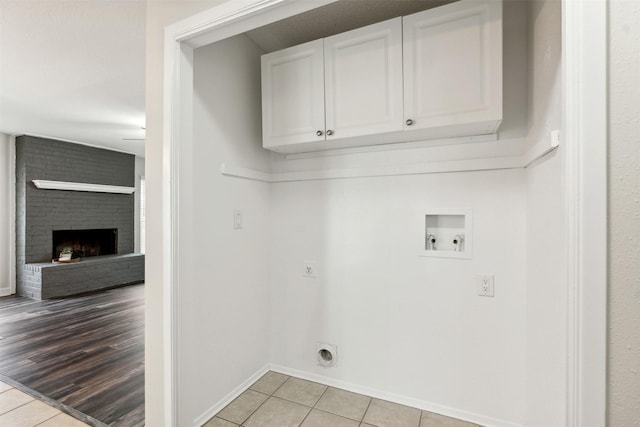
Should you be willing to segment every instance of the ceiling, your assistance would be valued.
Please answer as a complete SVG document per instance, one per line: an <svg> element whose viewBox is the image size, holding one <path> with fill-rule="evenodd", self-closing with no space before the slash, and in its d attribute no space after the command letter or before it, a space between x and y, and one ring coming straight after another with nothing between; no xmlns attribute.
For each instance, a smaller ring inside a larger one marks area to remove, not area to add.
<svg viewBox="0 0 640 427"><path fill-rule="evenodd" d="M145 94L145 42L146 0L0 0L0 132L14 135L27 134L79 142L144 156ZM453 0L344 0L250 31L247 35L266 52L277 50L395 17L406 15L447 3Z"/></svg>
<svg viewBox="0 0 640 427"><path fill-rule="evenodd" d="M29 134L79 142L144 156L144 141L127 139L143 139L145 119L145 40L146 0L0 0L0 132L14 135Z"/></svg>
<svg viewBox="0 0 640 427"><path fill-rule="evenodd" d="M404 16L453 2L456 0L341 0L277 22L255 29L245 34L266 52L271 52L333 35L400 16Z"/></svg>

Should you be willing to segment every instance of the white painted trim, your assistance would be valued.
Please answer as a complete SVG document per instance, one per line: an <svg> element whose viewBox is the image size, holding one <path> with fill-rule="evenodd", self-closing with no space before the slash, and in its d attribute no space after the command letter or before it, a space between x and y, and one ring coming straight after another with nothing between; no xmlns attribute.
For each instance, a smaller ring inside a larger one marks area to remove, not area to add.
<svg viewBox="0 0 640 427"><path fill-rule="evenodd" d="M590 1L566 0L563 4L562 18L563 36L563 69L565 141L565 224L567 247L567 334L568 338L567 359L567 427L602 426L606 424L606 328L607 282L607 112L607 5L604 0Z"/></svg>
<svg viewBox="0 0 640 427"><path fill-rule="evenodd" d="M219 167L222 175L273 183L319 180L391 176L462 172L498 170L525 168L535 161L542 158L557 148L558 144L540 143L535 145L522 156L484 158L463 160L445 161L416 164L388 166L365 168L352 168L325 170L282 173L265 172L224 163Z"/></svg>
<svg viewBox="0 0 640 427"><path fill-rule="evenodd" d="M54 190L66 190L70 191L93 192L108 193L127 194L131 194L135 191L135 187L130 187L96 184L72 182L43 180L32 180L33 184L39 189Z"/></svg>
<svg viewBox="0 0 640 427"><path fill-rule="evenodd" d="M16 136L10 136L9 161L9 171L10 175L9 180L10 184L9 195L9 221L10 227L8 244L10 245L9 250L10 257L9 270L9 290L10 294L16 294L16 258L17 254L16 241Z"/></svg>
<svg viewBox="0 0 640 427"><path fill-rule="evenodd" d="M376 152L382 151L410 149L431 147L443 145L453 145L494 141L498 140L497 134L487 134L485 135L480 135L417 141L356 147L336 149L301 153L287 154L285 159L291 160L353 154Z"/></svg>
<svg viewBox="0 0 640 427"><path fill-rule="evenodd" d="M274 174L269 172L260 171L248 168L234 166L224 163L220 165L220 172L222 175L241 178L270 183L274 182Z"/></svg>
<svg viewBox="0 0 640 427"><path fill-rule="evenodd" d="M1 288L0 289L0 297L2 297L12 295L11 288L9 287L3 287Z"/></svg>
<svg viewBox="0 0 640 427"><path fill-rule="evenodd" d="M163 283L164 377L165 426L178 426L179 413L178 396L179 374L178 369L180 344L178 331L179 325L179 286L178 281L180 269L179 244L179 179L180 175L179 158L181 144L187 146L192 137L193 67L193 48L176 40L176 34L171 33L169 26L165 32L165 69L164 92L172 101L164 104L163 119L163 145L164 149L163 174Z"/></svg>
<svg viewBox="0 0 640 427"><path fill-rule="evenodd" d="M276 372L315 382L329 386L372 397L440 414L488 427L523 427L523 425L499 419L489 417L471 412L449 407L426 401L412 398L372 388L366 387L317 374L297 370L275 364L270 364L270 370Z"/></svg>
<svg viewBox="0 0 640 427"><path fill-rule="evenodd" d="M522 160L525 168L530 166L531 164L547 155L559 147L560 143L560 130L556 130L551 132L549 140L545 140L539 141L530 148L523 156Z"/></svg>
<svg viewBox="0 0 640 427"><path fill-rule="evenodd" d="M252 385L260 378L270 370L270 365L265 365L225 396L209 408L202 414L195 419L193 423L194 427L201 427L209 420L235 399Z"/></svg>

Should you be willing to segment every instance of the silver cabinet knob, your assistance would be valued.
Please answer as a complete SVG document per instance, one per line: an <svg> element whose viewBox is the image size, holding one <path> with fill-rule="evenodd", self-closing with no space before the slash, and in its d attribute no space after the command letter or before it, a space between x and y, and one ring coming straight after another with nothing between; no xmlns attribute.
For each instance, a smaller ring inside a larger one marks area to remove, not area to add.
<svg viewBox="0 0 640 427"><path fill-rule="evenodd" d="M406 121L406 125L409 126L413 125L413 120L411 119L407 119Z"/></svg>
<svg viewBox="0 0 640 427"><path fill-rule="evenodd" d="M329 137L330 136L333 134L333 131L331 130L327 130L326 133Z"/></svg>
<svg viewBox="0 0 640 427"><path fill-rule="evenodd" d="M323 135L323 131L319 130L316 132L317 137L318 136L322 136Z"/></svg>

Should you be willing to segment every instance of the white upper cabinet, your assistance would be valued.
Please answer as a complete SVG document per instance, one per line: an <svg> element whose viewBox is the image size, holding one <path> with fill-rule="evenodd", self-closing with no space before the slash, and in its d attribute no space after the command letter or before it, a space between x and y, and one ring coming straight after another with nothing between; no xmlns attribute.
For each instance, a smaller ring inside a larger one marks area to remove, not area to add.
<svg viewBox="0 0 640 427"><path fill-rule="evenodd" d="M301 45L264 55L262 67L263 146L274 151L289 153L495 133L502 120L502 5L500 0L463 0L400 18L396 18Z"/></svg>
<svg viewBox="0 0 640 427"><path fill-rule="evenodd" d="M403 25L404 96L405 129L438 129L448 127L458 127L458 132L453 136L494 133L502 120L502 11L501 2L494 0L463 0L454 3L404 17Z"/></svg>
<svg viewBox="0 0 640 427"><path fill-rule="evenodd" d="M401 17L379 23L324 39L325 71L325 103L327 140L382 133L402 130L403 124L402 89L402 30Z"/></svg>
<svg viewBox="0 0 640 427"><path fill-rule="evenodd" d="M262 56L262 100L263 122L263 147L268 148L292 144L324 140L325 123L324 96L323 41L318 40Z"/></svg>

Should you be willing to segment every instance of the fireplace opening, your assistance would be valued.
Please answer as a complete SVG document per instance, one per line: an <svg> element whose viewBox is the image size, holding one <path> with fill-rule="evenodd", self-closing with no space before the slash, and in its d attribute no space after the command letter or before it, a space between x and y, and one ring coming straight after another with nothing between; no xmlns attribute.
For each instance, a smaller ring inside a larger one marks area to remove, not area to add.
<svg viewBox="0 0 640 427"><path fill-rule="evenodd" d="M53 240L52 259L59 258L61 252L70 250L72 253L72 258L83 258L95 256L117 254L117 228L109 229L66 230L54 230L52 233Z"/></svg>

